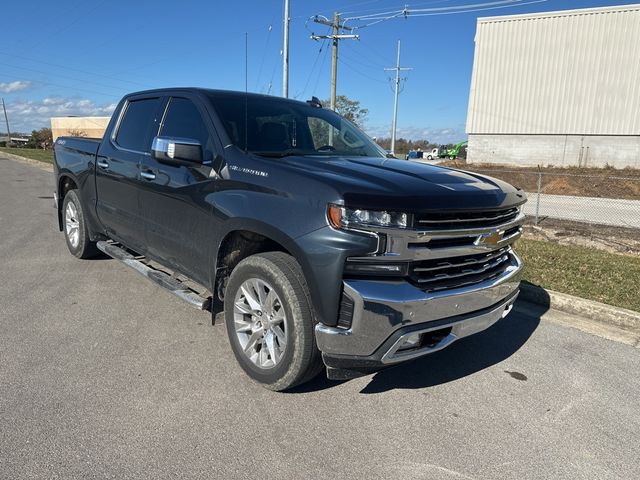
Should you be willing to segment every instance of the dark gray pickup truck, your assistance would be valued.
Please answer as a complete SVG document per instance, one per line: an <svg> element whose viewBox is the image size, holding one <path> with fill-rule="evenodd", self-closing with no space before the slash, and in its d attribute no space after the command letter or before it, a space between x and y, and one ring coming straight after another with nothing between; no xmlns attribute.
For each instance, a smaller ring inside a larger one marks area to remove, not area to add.
<svg viewBox="0 0 640 480"><path fill-rule="evenodd" d="M315 100L304 102L253 94L190 88L147 91L128 95L118 105L102 140L58 137L55 148L55 195L60 230L64 232L69 250L78 258L90 258L101 251L123 262L196 307L216 313L223 309L230 343L237 360L249 376L272 390L285 390L308 380L325 368L330 379L351 378L440 350L458 339L486 329L509 312L518 293L521 264L511 245L521 235L523 192L503 182L473 173L388 158L383 150L356 127Z"/></svg>

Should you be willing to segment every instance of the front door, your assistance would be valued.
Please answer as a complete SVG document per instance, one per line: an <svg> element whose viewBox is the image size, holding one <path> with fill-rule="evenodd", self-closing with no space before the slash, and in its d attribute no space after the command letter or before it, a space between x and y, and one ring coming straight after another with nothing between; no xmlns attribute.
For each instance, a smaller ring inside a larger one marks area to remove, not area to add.
<svg viewBox="0 0 640 480"><path fill-rule="evenodd" d="M161 124L159 136L176 137L197 140L203 147L203 163L178 166L161 163L149 156L144 158L141 165L140 203L145 223L147 251L149 256L207 286L211 269L209 262L212 238L213 218L211 207L205 200L207 194L213 192L215 187L215 175L211 166L215 151L219 148L214 142L213 127L205 110L200 110L193 99L184 97L171 97L169 101Z"/></svg>

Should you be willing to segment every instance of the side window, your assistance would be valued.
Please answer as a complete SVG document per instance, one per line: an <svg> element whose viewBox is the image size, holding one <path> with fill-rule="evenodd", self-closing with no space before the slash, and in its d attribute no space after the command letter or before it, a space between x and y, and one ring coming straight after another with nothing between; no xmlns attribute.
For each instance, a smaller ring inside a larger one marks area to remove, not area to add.
<svg viewBox="0 0 640 480"><path fill-rule="evenodd" d="M160 135L171 137L179 137L191 139L199 141L202 145L205 160L211 157L210 153L213 148L208 129L199 111L194 103L190 100L183 98L179 98L173 97L170 102L163 122Z"/></svg>
<svg viewBox="0 0 640 480"><path fill-rule="evenodd" d="M141 152L146 152L150 150L151 139L150 134L156 124L155 114L159 104L159 98L145 99L132 101L127 104L125 113L120 123L115 140L119 147Z"/></svg>

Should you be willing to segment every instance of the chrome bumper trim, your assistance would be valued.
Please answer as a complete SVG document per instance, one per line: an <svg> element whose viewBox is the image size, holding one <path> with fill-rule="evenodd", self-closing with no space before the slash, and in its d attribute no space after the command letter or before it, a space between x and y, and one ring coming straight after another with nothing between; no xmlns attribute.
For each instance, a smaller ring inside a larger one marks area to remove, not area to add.
<svg viewBox="0 0 640 480"><path fill-rule="evenodd" d="M442 328L441 320L469 314L492 307L518 290L522 267L521 260L511 252L511 263L499 277L475 284L453 289L426 293L405 280L347 280L343 281L344 291L354 300L354 312L351 328L347 329L332 327L321 324L316 325L316 338L319 349L326 354L367 356L373 354L396 330L410 325L423 324L427 330L432 326L429 322L440 321L438 328Z"/></svg>
<svg viewBox="0 0 640 480"><path fill-rule="evenodd" d="M420 357L441 350L450 345L457 340L485 330L502 318L504 318L511 310L519 292L490 311L476 316L448 324L418 330L402 335L382 357L381 362L384 364L392 364ZM411 335L427 333L436 330L446 329L451 327L451 332L444 338L434 346L426 347L403 351L398 351L404 340Z"/></svg>

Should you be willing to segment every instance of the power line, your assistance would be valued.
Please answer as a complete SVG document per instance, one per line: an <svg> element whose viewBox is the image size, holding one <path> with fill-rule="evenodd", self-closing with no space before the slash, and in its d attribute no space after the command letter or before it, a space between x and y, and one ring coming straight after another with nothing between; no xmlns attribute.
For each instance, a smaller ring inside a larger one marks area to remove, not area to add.
<svg viewBox="0 0 640 480"><path fill-rule="evenodd" d="M313 64L306 81L303 90L297 95L293 98L299 98L300 96L304 96L305 93L315 70L315 68L320 57L326 44L326 39L323 39L321 45L315 58Z"/></svg>
<svg viewBox="0 0 640 480"><path fill-rule="evenodd" d="M270 40L271 35L273 28L273 18L270 24L269 24L267 37L263 51L258 72L256 79L255 89L257 90L263 67Z"/></svg>
<svg viewBox="0 0 640 480"><path fill-rule="evenodd" d="M38 63L64 69L67 71L71 71L97 77L109 78L117 81L122 83L126 83L143 87L148 88L148 85L137 82L119 79L114 78L114 76L106 75L75 68L60 64L52 63L47 61L34 59L5 52L0 51L0 55L2 55L24 60L29 61L34 63Z"/></svg>
<svg viewBox="0 0 640 480"><path fill-rule="evenodd" d="M495 1L465 5L457 5L442 7L418 8L410 8L407 4L402 9L380 12L372 14L347 17L342 16L337 10L334 14L333 21L322 15L318 14L310 18L313 22L332 27L332 33L328 35L315 35L312 31L311 38L315 40L322 39L332 39L332 47L331 102L330 109L335 110L337 78L338 50L339 40L350 39L360 39L359 35L352 32L359 29L399 17L403 18L425 16L464 13L479 11L543 2L547 0L534 0L526 2L522 0L495 0ZM397 98L399 91L399 70L396 71L395 108L397 114ZM374 81L378 81L354 68L346 63L341 62L361 75ZM398 63L396 68L400 70L399 57L400 48L398 43ZM358 21L362 24L347 25L347 21L354 23ZM394 114L394 137L395 135L395 120L396 114ZM441 0L434 3L443 3L447 0ZM349 33L340 33L344 31Z"/></svg>
<svg viewBox="0 0 640 480"><path fill-rule="evenodd" d="M59 34L66 30L77 23L79 21L85 16L91 13L96 10L108 1L106 0L100 1L91 8L78 16L72 21L61 28L53 32L31 45L24 50L32 50L36 47L42 44L51 37Z"/></svg>
<svg viewBox="0 0 640 480"><path fill-rule="evenodd" d="M343 51L342 57L343 57L351 62L358 64L366 68L378 71L385 66L377 62L370 62L370 58L366 58L362 55L360 55L360 52L352 51L347 56ZM351 53L356 54L359 58L351 56Z"/></svg>
<svg viewBox="0 0 640 480"><path fill-rule="evenodd" d="M34 81L33 83L47 86L51 86L68 89L76 91L81 91L98 95L104 96L108 98L117 99L121 98L121 96L116 96L112 94L108 93L101 92L68 85L58 84L50 82L38 81ZM15 80L15 77L3 74L0 74L0 76L8 79Z"/></svg>
<svg viewBox="0 0 640 480"><path fill-rule="evenodd" d="M370 80L373 81L380 83L386 83L386 81L376 78L375 78L370 75L364 73L355 68L351 65L340 58L339 63L361 76Z"/></svg>
<svg viewBox="0 0 640 480"><path fill-rule="evenodd" d="M108 88L117 90L122 91L123 87L113 85L105 84L93 81L89 82L89 81L61 74L47 72L45 71L31 68L8 64L1 62L0 61L0 65L11 68L52 76L66 79L78 81L82 82L86 84L88 83L96 86Z"/></svg>
<svg viewBox="0 0 640 480"><path fill-rule="evenodd" d="M431 5L443 3L447 3L456 0L438 0L434 1L415 3L410 4L414 7L422 5ZM377 12L383 10L380 8L369 8L371 9L359 10L359 12ZM346 11L342 13L346 15L348 14L355 13L355 11L351 11L351 12Z"/></svg>
<svg viewBox="0 0 640 480"><path fill-rule="evenodd" d="M352 26L354 30L371 26L381 22L397 18L404 18L465 13L511 7L521 5L545 2L547 0L536 0L525 2L522 0L499 0L495 1L473 4L426 8L411 8L407 5L402 9L381 12L368 15L362 15L344 18L344 23L351 21L371 22Z"/></svg>
<svg viewBox="0 0 640 480"><path fill-rule="evenodd" d="M313 92L317 92L318 85L321 73L322 73L323 67L326 61L326 59L328 55L329 50L330 49L326 48L325 53L323 57L318 71L318 75L316 76L316 80L314 85Z"/></svg>

